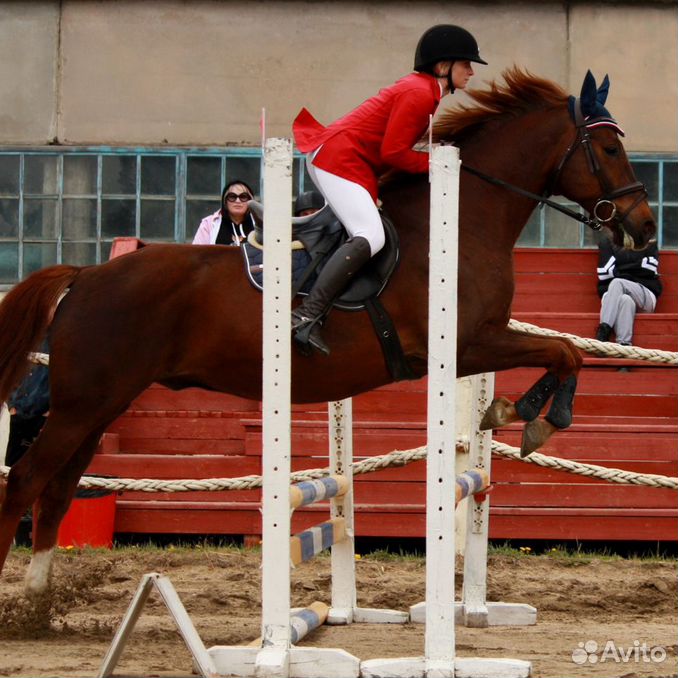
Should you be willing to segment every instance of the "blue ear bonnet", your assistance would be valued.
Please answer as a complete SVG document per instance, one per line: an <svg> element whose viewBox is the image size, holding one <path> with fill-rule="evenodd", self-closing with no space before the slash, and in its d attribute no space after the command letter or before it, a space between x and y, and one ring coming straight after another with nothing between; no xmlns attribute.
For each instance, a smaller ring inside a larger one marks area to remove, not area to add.
<svg viewBox="0 0 678 678"><path fill-rule="evenodd" d="M568 99L568 106L570 114L578 126L592 127L605 126L613 127L617 133L624 137L623 131L604 105L608 96L610 82L607 74L599 88L596 84L595 79L589 69L585 77L579 100L571 95Z"/></svg>

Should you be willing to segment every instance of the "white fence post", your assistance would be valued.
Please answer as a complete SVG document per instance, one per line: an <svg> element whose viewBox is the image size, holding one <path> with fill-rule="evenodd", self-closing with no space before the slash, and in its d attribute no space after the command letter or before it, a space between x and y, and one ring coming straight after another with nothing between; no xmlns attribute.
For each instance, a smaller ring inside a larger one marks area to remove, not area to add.
<svg viewBox="0 0 678 678"><path fill-rule="evenodd" d="M536 625L537 611L532 605L517 603L487 602L487 561L491 492L481 503L471 499L467 504L466 543L464 557L464 574L462 599L460 615L465 626L471 627ZM492 430L480 431L479 424L494 395L494 373L486 373L473 376L473 391L469 447L469 468L483 468L491 477L491 456Z"/></svg>
<svg viewBox="0 0 678 678"><path fill-rule="evenodd" d="M333 498L330 503L330 518L343 517L346 525L346 538L331 547L331 607L328 616L328 624L352 624L356 601L354 534L353 452L352 400L348 399L328 403L328 421L330 473L343 475L348 479L349 490L344 496Z"/></svg>
<svg viewBox="0 0 678 678"><path fill-rule="evenodd" d="M262 496L262 648L256 659L256 675L283 678L289 674L290 626L290 533L289 477L291 470L291 407L290 403L291 385L291 259L290 254L291 232L292 149L290 139L266 139L264 170L264 201L266 212L266 246L263 271L263 393L262 416L263 445L262 464L263 485Z"/></svg>

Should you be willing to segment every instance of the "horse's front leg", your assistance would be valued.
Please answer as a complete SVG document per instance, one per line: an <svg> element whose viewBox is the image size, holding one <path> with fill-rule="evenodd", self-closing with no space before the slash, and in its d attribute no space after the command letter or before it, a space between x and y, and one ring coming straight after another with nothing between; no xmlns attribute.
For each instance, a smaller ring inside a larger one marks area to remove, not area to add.
<svg viewBox="0 0 678 678"><path fill-rule="evenodd" d="M567 428L571 423L573 402L577 378L582 362L580 354L568 340L563 338L539 337L513 331L506 328L486 336L468 348L462 356L462 368L465 373L503 370L518 367L544 367L549 371L534 384L524 396L514 403L504 397L495 398L485 414L481 423L481 429L497 428L520 420L528 422L524 429L521 446L521 455L526 456L543 445L556 430ZM539 418L539 414L551 398L552 404L545 418Z"/></svg>

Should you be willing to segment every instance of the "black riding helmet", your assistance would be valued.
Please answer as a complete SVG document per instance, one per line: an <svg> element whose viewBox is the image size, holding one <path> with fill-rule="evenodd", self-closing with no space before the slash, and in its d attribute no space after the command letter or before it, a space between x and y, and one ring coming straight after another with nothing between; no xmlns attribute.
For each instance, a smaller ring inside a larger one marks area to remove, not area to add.
<svg viewBox="0 0 678 678"><path fill-rule="evenodd" d="M319 192L311 190L299 194L294 203L294 215L297 216L302 211L309 209L314 209L319 210L323 208L325 204L325 201L323 197Z"/></svg>
<svg viewBox="0 0 678 678"><path fill-rule="evenodd" d="M487 65L487 62L480 58L478 44L472 34L462 27L444 24L435 26L427 30L420 39L415 52L414 70L427 72L436 62L448 60L469 61Z"/></svg>

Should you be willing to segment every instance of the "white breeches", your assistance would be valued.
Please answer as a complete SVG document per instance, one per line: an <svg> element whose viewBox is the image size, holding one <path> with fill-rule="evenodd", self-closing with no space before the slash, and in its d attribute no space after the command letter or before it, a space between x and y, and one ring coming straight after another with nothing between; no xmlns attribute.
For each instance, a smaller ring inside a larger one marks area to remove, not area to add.
<svg viewBox="0 0 678 678"><path fill-rule="evenodd" d="M313 165L312 160L317 150L306 156L307 170L312 180L345 228L350 237L364 237L369 243L372 257L383 248L385 241L384 230L379 212L370 194L363 186L323 170Z"/></svg>

